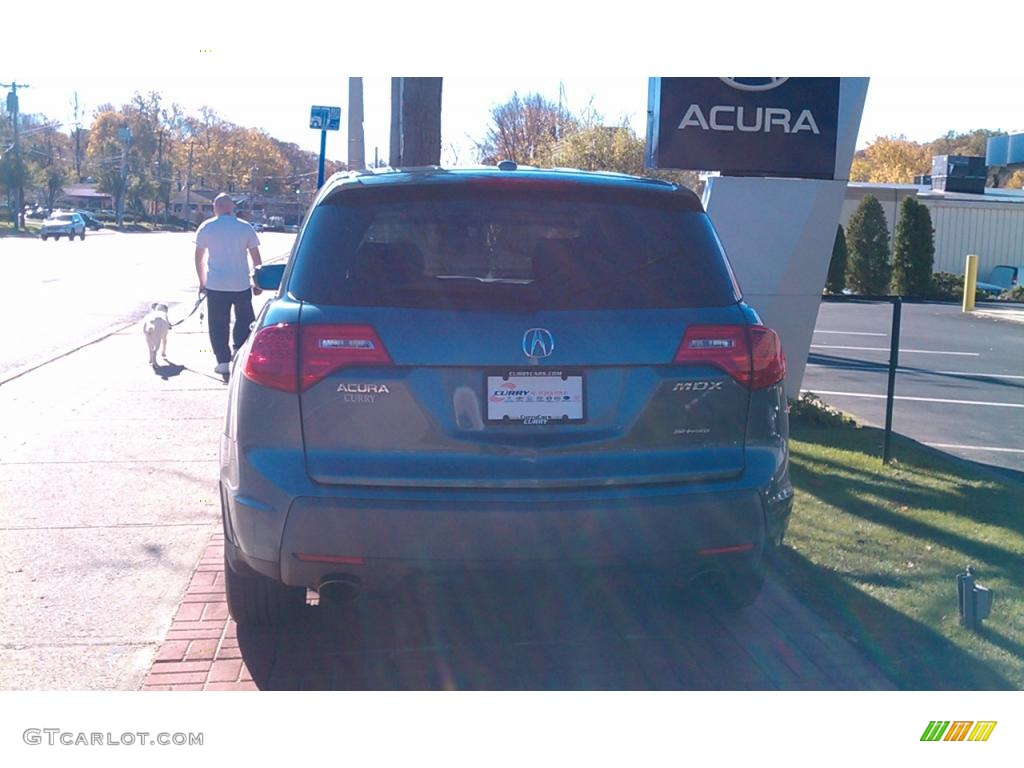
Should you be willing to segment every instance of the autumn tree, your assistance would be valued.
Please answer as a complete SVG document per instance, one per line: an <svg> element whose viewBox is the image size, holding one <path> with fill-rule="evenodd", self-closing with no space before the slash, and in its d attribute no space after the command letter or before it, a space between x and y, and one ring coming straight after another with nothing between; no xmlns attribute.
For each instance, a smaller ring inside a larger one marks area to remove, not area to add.
<svg viewBox="0 0 1024 768"><path fill-rule="evenodd" d="M845 286L845 276L847 267L848 255L843 227L838 225L827 276L825 288L828 293L840 294Z"/></svg>
<svg viewBox="0 0 1024 768"><path fill-rule="evenodd" d="M988 139L1005 133L1004 131L984 129L978 129L965 133L957 133L951 130L943 136L925 145L930 155L945 155L986 156Z"/></svg>
<svg viewBox="0 0 1024 768"><path fill-rule="evenodd" d="M930 173L932 161L932 152L926 147L901 137L879 137L864 150L857 152L852 162L850 176L852 181L879 183L913 183L914 176Z"/></svg>
<svg viewBox="0 0 1024 768"><path fill-rule="evenodd" d="M100 190L112 196L116 207L120 210L127 191L127 168L123 161L125 142L119 132L128 127L125 119L120 113L111 110L98 113L89 131L89 141L86 153Z"/></svg>
<svg viewBox="0 0 1024 768"><path fill-rule="evenodd" d="M892 269L892 293L903 296L925 296L930 289L934 262L934 231L928 207L911 198L907 198L902 202L895 232Z"/></svg>
<svg viewBox="0 0 1024 768"><path fill-rule="evenodd" d="M608 126L596 124L582 126L570 132L562 139L547 146L542 154L542 165L554 167L565 167L596 171L614 171L631 174L643 173L644 141L637 136L629 126Z"/></svg>
<svg viewBox="0 0 1024 768"><path fill-rule="evenodd" d="M851 216L847 224L846 241L848 256L846 274L846 285L854 291L863 294L884 294L888 288L890 277L889 249L890 245L887 222L881 205L875 197L866 195Z"/></svg>
<svg viewBox="0 0 1024 768"><path fill-rule="evenodd" d="M537 165L546 157L550 158L552 144L576 130L578 126L577 121L564 107L549 101L539 94L533 93L521 98L515 92L510 100L493 108L491 114L491 124L483 141L478 143L479 162L486 164L495 164L502 160L511 160L520 164Z"/></svg>

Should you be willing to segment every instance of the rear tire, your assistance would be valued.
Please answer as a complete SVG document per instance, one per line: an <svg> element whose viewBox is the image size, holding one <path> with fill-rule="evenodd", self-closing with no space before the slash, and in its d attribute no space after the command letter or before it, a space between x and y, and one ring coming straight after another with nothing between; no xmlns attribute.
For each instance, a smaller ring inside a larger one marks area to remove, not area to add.
<svg viewBox="0 0 1024 768"><path fill-rule="evenodd" d="M720 603L729 610L738 610L752 605L760 595L765 581L765 569L762 563L733 567L721 577Z"/></svg>
<svg viewBox="0 0 1024 768"><path fill-rule="evenodd" d="M226 598L230 614L239 626L270 626L286 623L296 618L305 604L306 589L301 587L291 587L254 572L243 573L235 572L225 554L224 565Z"/></svg>

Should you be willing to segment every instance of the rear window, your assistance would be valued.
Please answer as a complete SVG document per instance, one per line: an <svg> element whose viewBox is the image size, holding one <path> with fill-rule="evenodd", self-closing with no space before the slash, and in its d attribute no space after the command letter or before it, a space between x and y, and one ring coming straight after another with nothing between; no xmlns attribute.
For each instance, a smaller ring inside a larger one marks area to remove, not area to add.
<svg viewBox="0 0 1024 768"><path fill-rule="evenodd" d="M296 253L287 291L297 298L319 304L424 308L491 309L515 311L724 306L740 299L720 245L706 214L692 210L690 201L672 195L536 185L523 189L455 184L367 189L341 192L312 211Z"/></svg>
<svg viewBox="0 0 1024 768"><path fill-rule="evenodd" d="M997 266L992 269L989 280L990 283L1006 288L1011 287L1017 271L1014 267L1008 266Z"/></svg>

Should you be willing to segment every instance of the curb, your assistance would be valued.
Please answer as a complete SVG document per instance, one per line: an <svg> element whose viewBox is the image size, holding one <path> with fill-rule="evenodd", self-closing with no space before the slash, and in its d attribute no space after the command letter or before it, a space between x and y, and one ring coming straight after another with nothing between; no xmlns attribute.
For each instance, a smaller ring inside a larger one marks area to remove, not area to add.
<svg viewBox="0 0 1024 768"><path fill-rule="evenodd" d="M259 690L240 652L235 623L229 618L223 582L223 533L218 530L213 533L192 575L189 585L141 688L145 691Z"/></svg>

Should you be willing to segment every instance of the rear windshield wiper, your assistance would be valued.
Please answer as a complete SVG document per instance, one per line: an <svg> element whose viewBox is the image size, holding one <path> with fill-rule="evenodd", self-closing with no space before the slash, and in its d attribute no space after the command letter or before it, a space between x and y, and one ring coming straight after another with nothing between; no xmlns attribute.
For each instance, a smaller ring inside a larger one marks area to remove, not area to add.
<svg viewBox="0 0 1024 768"><path fill-rule="evenodd" d="M514 285L529 285L533 283L532 279L505 278L495 277L487 277L467 275L435 275L434 278L438 280L455 282L466 281L490 285L491 284Z"/></svg>

